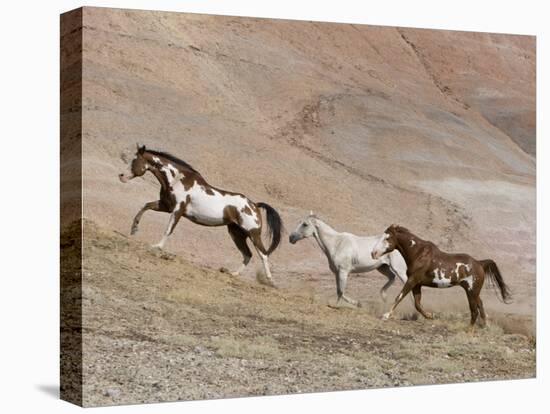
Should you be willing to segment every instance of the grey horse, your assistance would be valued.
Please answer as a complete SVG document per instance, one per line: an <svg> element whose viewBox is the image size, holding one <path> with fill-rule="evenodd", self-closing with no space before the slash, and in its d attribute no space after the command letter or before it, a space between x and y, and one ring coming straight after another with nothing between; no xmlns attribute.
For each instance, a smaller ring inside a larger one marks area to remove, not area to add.
<svg viewBox="0 0 550 414"><path fill-rule="evenodd" d="M337 299L336 307L340 306L342 300L354 306L361 306L358 301L350 298L344 294L349 273L358 273L369 272L376 269L389 279L379 292L385 302L387 296L386 291L393 283L397 276L404 284L407 280L407 266L401 254L395 250L376 259L372 258L372 251L381 236L360 237L350 233L339 233L312 213L299 222L296 228L289 236L289 241L293 244L302 239L310 237L314 237L322 251L327 256L329 267L336 277Z"/></svg>

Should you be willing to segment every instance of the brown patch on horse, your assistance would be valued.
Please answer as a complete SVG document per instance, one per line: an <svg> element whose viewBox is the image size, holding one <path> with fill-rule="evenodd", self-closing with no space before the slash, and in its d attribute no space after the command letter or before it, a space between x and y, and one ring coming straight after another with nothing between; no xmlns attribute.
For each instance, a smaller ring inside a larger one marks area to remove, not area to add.
<svg viewBox="0 0 550 414"><path fill-rule="evenodd" d="M232 223L239 224L240 226L241 222L240 215L238 210L236 206L231 205L227 205L223 210L223 220L228 223Z"/></svg>
<svg viewBox="0 0 550 414"><path fill-rule="evenodd" d="M254 215L255 222L258 227L261 227L262 225L262 216L259 208L255 204L251 202L250 207L251 205L253 215Z"/></svg>
<svg viewBox="0 0 550 414"><path fill-rule="evenodd" d="M187 191L194 186L197 181L195 177L190 174L185 174L181 181L185 191Z"/></svg>
<svg viewBox="0 0 550 414"><path fill-rule="evenodd" d="M203 185L201 187L206 194L211 195L215 195L215 193L211 187L212 186L206 185L207 186Z"/></svg>
<svg viewBox="0 0 550 414"><path fill-rule="evenodd" d="M186 199L180 203L180 212L181 214L185 214L187 207L187 206L191 201L191 196L188 194L186 197Z"/></svg>
<svg viewBox="0 0 550 414"><path fill-rule="evenodd" d="M258 228L249 231L249 234L252 241L255 247L263 254L267 256L268 253L266 248L264 246L261 237L261 230Z"/></svg>
<svg viewBox="0 0 550 414"><path fill-rule="evenodd" d="M454 285L460 280L459 276L456 272L452 272L451 275L450 280L452 285Z"/></svg>
<svg viewBox="0 0 550 414"><path fill-rule="evenodd" d="M261 226L261 215L258 208L252 203L249 207L249 203L242 208L241 207L241 212L248 215L255 218L254 219L254 220L257 226ZM251 207L253 208L251 210L250 206Z"/></svg>

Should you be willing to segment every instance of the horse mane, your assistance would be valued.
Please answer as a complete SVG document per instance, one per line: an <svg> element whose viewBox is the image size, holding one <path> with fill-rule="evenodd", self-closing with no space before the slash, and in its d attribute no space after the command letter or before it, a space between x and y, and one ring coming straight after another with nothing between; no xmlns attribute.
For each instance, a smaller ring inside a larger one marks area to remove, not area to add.
<svg viewBox="0 0 550 414"><path fill-rule="evenodd" d="M396 234L400 234L411 237L412 238L413 237L419 241L422 240L417 237L419 236L414 235L411 231L404 227L399 225L392 225L393 229Z"/></svg>
<svg viewBox="0 0 550 414"><path fill-rule="evenodd" d="M398 225L397 225L394 227L396 231L401 232L412 234L408 229L402 226Z"/></svg>
<svg viewBox="0 0 550 414"><path fill-rule="evenodd" d="M186 162L175 156L167 152L147 149L146 152L150 153L150 154L158 156L163 157L172 162L199 175L201 175L196 169Z"/></svg>
<svg viewBox="0 0 550 414"><path fill-rule="evenodd" d="M396 233L399 233L407 235L414 238L415 242L420 244L429 245L438 250L440 250L438 246L434 243L432 241L426 240L423 239L414 234L408 229L402 226L398 225L394 225L394 230L395 228Z"/></svg>

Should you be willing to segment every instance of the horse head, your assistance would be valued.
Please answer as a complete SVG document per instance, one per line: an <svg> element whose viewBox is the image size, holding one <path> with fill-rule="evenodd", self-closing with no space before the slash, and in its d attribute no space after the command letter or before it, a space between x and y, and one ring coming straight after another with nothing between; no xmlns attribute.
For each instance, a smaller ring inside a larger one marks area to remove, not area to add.
<svg viewBox="0 0 550 414"><path fill-rule="evenodd" d="M130 163L130 169L129 173L120 173L119 178L121 182L126 183L132 179L144 175L148 168L147 160L146 160L144 155L146 151L145 145L141 146L138 144L136 144L137 149L134 157Z"/></svg>
<svg viewBox="0 0 550 414"><path fill-rule="evenodd" d="M315 232L315 221L317 217L316 217L311 210L310 214L299 222L296 228L289 236L289 242L294 245L296 242L305 238L311 237Z"/></svg>
<svg viewBox="0 0 550 414"><path fill-rule="evenodd" d="M373 248L371 255L373 259L378 259L384 255L394 250L397 246L398 242L397 237L397 233L400 227L395 224L390 225L381 236Z"/></svg>

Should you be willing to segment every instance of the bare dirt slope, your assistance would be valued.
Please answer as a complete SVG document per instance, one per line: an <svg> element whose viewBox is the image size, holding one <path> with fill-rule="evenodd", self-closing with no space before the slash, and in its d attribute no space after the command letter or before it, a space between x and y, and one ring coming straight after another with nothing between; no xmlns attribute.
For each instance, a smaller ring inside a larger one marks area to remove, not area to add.
<svg viewBox="0 0 550 414"><path fill-rule="evenodd" d="M158 199L158 185L151 176L121 185L116 176L127 167L120 156L137 142L170 151L197 168L214 185L244 193L254 200L268 202L279 210L289 230L311 209L339 230L363 234L380 234L391 222L399 223L448 250L467 252L478 258L495 258L515 293L515 312L534 314L535 276L535 187L534 130L535 46L532 37L421 30L382 27L90 8L84 8L83 129L83 153L84 215L105 227L127 233L135 213L146 202ZM241 258L223 228L204 228L182 221L166 248L202 265L235 267ZM291 246L285 242L272 258L279 285L292 286L304 273L327 272L324 259L312 242ZM168 219L164 214L146 213L138 239L152 243L159 239ZM448 300L455 292L427 293ZM496 301L488 306L504 310ZM253 268L244 277L254 278Z"/></svg>
<svg viewBox="0 0 550 414"><path fill-rule="evenodd" d="M399 312L397 320L381 321L378 316L378 303L369 303L359 310L341 309L336 311L325 306L322 290L313 282L307 290L275 289L233 277L209 268L197 266L179 256L150 248L147 244L129 239L124 235L86 221L83 225L83 308L84 402L85 406L321 391L373 387L534 377L535 373L535 339L524 332L511 314L493 321L489 328L477 331L472 337L467 333L468 315L466 310L440 313L434 321L415 320L409 312ZM74 228L62 236L67 261L71 260L70 250L79 243L81 233Z"/></svg>

